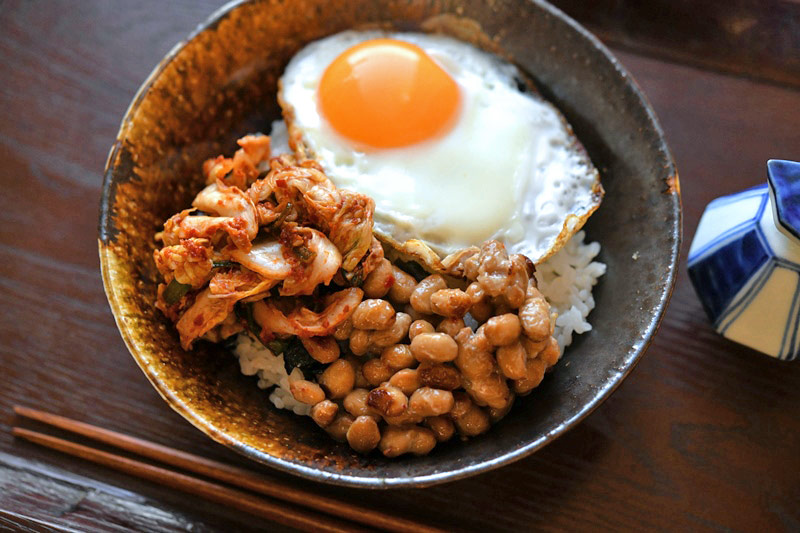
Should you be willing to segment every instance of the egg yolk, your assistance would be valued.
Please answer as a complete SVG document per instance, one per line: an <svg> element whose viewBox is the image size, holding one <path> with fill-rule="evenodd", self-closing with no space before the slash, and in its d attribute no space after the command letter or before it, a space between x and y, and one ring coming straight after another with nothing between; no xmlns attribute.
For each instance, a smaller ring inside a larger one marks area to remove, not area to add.
<svg viewBox="0 0 800 533"><path fill-rule="evenodd" d="M325 70L319 84L318 92L320 112L336 132L353 141L374 148L392 148L410 145L442 135L455 124L460 105L460 92L457 84L439 65L418 46L396 39L374 39L353 46L336 58Z"/></svg>

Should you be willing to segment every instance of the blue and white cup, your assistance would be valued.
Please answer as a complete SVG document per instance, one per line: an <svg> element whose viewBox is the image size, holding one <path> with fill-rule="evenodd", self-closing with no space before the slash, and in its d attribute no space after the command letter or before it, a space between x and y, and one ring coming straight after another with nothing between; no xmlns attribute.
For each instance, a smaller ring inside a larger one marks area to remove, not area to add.
<svg viewBox="0 0 800 533"><path fill-rule="evenodd" d="M691 281L715 329L725 337L776 358L790 360L798 358L800 351L800 162L770 159L767 164L767 183L738 193L716 199L707 206L700 221L689 252L688 268Z"/></svg>

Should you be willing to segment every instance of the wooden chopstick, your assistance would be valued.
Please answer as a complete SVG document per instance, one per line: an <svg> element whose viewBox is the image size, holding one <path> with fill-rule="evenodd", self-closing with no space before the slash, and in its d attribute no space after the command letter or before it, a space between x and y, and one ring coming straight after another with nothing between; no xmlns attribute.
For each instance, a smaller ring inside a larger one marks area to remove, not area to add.
<svg viewBox="0 0 800 533"><path fill-rule="evenodd" d="M162 485L198 496L243 511L272 520L281 524L309 532L322 531L333 533L345 533L353 531L369 531L337 519L309 511L291 508L281 504L272 503L260 497L191 476L85 446L62 439L15 426L12 430L13 435L47 447L109 467L119 471L158 483Z"/></svg>
<svg viewBox="0 0 800 533"><path fill-rule="evenodd" d="M359 506L298 489L278 481L272 480L240 468L148 441L57 415L21 406L14 406L14 412L18 415L61 429L173 466L242 488L369 526L399 533L443 533L443 530Z"/></svg>

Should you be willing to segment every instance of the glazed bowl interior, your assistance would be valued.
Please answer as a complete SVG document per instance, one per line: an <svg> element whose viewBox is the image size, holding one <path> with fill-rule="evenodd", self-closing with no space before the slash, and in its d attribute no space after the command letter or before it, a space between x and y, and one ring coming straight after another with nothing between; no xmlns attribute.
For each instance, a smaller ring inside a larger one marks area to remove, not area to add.
<svg viewBox="0 0 800 533"><path fill-rule="evenodd" d="M538 449L579 422L619 384L645 350L665 309L674 280L680 236L680 203L676 171L655 117L632 79L600 43L554 8L536 1L500 1L310 0L291 2L239 2L225 6L163 60L140 89L125 116L107 166L101 208L99 247L105 288L121 334L137 363L168 404L209 436L259 462L315 480L364 487L421 486L459 478L508 463ZM235 151L235 139L248 132L269 131L271 121L280 117L275 94L284 64L307 42L345 29L377 26L402 30L443 31L510 58L536 81L542 93L562 110L602 174L606 200L586 226L587 238L602 243L601 258L609 267L594 293L597 306L590 316L594 329L570 346L562 360L531 395L518 401L509 415L484 435L439 446L428 456L387 459L376 453L364 457L333 441L310 420L274 408L253 377L241 376L236 359L217 346L200 342L191 353L181 349L175 329L154 307L158 274L152 259L154 237L167 217L188 205L203 185L200 167L205 158Z"/></svg>

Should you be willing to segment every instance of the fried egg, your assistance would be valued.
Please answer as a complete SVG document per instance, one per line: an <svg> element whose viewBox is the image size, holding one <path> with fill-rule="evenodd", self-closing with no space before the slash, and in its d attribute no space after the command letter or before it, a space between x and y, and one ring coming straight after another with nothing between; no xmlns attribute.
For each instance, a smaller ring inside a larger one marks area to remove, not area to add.
<svg viewBox="0 0 800 533"><path fill-rule="evenodd" d="M279 99L288 128L289 144L296 152L316 159L336 186L367 194L375 200L375 232L400 249L416 255L431 249L441 257L492 238L500 240L514 253L523 253L537 263L555 253L598 207L603 193L597 171L558 109L528 89L517 67L457 39L433 34L346 31L309 44L290 61L280 82Z"/></svg>

